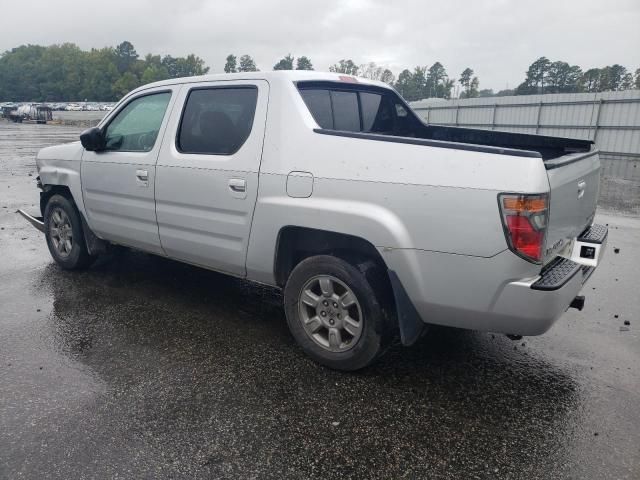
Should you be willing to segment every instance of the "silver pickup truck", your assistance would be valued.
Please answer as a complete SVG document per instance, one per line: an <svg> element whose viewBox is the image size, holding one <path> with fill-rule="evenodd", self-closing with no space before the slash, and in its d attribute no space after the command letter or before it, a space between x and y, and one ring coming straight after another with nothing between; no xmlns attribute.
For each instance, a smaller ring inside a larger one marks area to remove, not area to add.
<svg viewBox="0 0 640 480"><path fill-rule="evenodd" d="M432 324L517 335L542 335L569 306L581 308L585 298L577 295L603 255L608 229L593 223L599 186L600 162L589 141L424 124L394 90L382 83L338 74L297 71L243 73L175 79L143 86L127 95L97 126L82 133L80 142L46 148L38 154L41 217L24 215L43 230L52 257L64 269L84 268L113 245L126 246L283 289L286 317L293 336L308 355L333 369L354 370L372 363L396 337L409 346Z"/></svg>

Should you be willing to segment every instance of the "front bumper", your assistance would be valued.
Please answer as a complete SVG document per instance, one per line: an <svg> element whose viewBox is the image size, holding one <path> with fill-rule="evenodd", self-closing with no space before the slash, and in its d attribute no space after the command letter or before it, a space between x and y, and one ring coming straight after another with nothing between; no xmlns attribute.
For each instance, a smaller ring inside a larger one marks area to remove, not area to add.
<svg viewBox="0 0 640 480"><path fill-rule="evenodd" d="M44 233L45 229L44 225L44 221L42 217L39 217L33 216L21 209L20 209L16 212L18 213L22 216L39 231Z"/></svg>

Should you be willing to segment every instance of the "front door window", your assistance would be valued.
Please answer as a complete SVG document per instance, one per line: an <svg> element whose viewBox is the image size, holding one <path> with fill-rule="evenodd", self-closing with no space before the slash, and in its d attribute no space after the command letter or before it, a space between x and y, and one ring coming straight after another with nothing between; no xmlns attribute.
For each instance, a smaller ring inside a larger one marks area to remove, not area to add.
<svg viewBox="0 0 640 480"><path fill-rule="evenodd" d="M142 152L148 152L152 150L159 132L171 95L168 91L135 98L125 106L108 125L105 132L106 150L111 151Z"/></svg>

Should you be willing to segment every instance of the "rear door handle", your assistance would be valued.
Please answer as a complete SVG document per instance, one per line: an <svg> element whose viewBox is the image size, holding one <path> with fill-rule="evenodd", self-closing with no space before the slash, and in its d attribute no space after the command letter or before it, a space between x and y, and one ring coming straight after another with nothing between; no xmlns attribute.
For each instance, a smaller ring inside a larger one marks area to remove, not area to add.
<svg viewBox="0 0 640 480"><path fill-rule="evenodd" d="M148 171L146 170L142 170L138 169L140 170L136 170L136 179L139 186L142 186L147 187L148 185Z"/></svg>
<svg viewBox="0 0 640 480"><path fill-rule="evenodd" d="M228 180L228 185L232 196L242 199L246 198L246 179L232 178Z"/></svg>

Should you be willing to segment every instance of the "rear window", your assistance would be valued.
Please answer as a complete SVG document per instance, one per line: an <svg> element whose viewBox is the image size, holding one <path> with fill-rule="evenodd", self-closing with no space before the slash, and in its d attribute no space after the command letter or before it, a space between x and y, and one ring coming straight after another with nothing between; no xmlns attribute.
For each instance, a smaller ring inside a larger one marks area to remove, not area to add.
<svg viewBox="0 0 640 480"><path fill-rule="evenodd" d="M324 129L332 129L334 128L330 94L328 90L312 89L305 89L300 92L307 106L311 112L319 126Z"/></svg>
<svg viewBox="0 0 640 480"><path fill-rule="evenodd" d="M319 126L324 129L357 132L397 135L413 135L414 128L410 128L407 112L399 98L392 92L385 92L381 90L358 90L352 87L348 89L339 85L311 87L300 84L299 89L300 93L311 113Z"/></svg>
<svg viewBox="0 0 640 480"><path fill-rule="evenodd" d="M334 129L338 130L358 132L361 131L360 124L360 119L357 92L331 91L331 101L333 112L333 119Z"/></svg>

